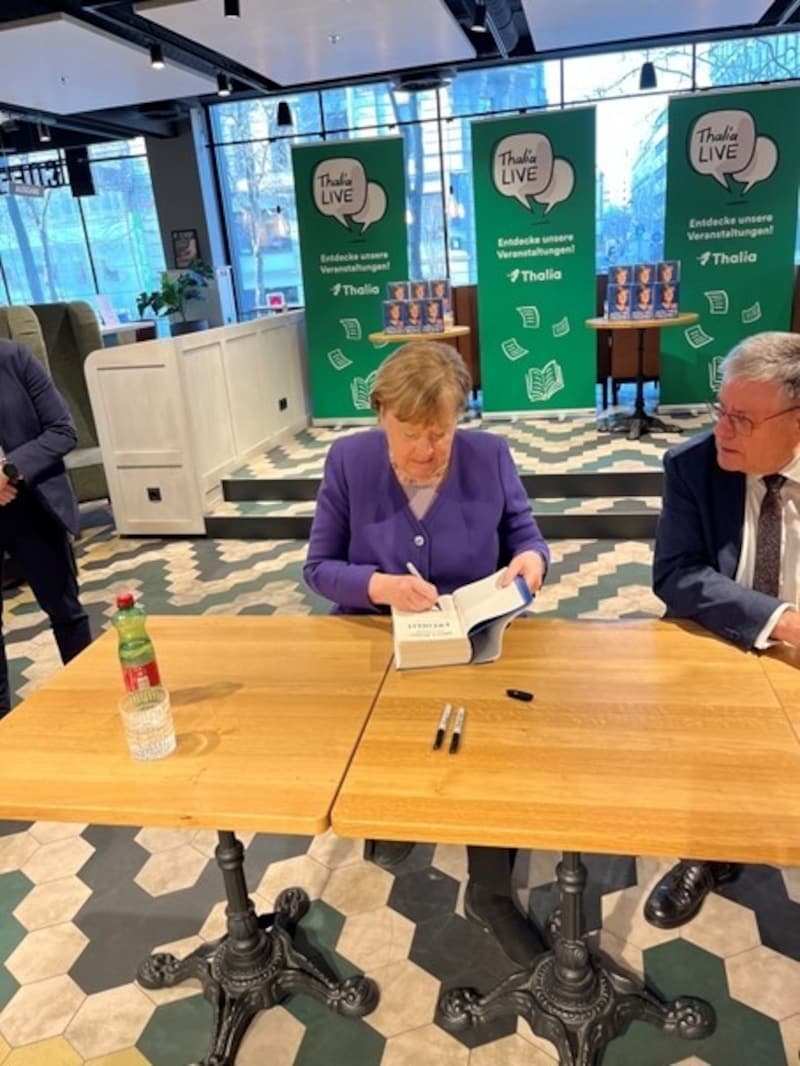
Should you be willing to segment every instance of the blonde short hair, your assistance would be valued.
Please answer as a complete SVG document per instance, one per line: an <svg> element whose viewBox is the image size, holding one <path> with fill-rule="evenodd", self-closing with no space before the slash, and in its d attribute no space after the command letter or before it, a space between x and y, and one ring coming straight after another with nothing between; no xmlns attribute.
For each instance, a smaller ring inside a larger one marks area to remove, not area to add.
<svg viewBox="0 0 800 1066"><path fill-rule="evenodd" d="M469 373L458 351L449 344L432 341L411 342L399 348L382 363L378 370L371 396L371 406L379 413L389 411L402 422L429 424L436 421L445 412L458 415L465 406L472 384Z"/></svg>

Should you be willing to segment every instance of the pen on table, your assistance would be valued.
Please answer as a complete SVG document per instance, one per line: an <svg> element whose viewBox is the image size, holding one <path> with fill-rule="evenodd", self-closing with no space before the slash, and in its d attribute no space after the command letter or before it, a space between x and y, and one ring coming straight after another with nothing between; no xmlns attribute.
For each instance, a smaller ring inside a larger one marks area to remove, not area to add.
<svg viewBox="0 0 800 1066"><path fill-rule="evenodd" d="M447 728L452 709L452 705L449 703L445 704L438 723L435 738L432 746L433 750L437 750L441 747Z"/></svg>
<svg viewBox="0 0 800 1066"><path fill-rule="evenodd" d="M454 728L449 748L449 754L454 754L458 751L466 715L465 709L462 705L457 711Z"/></svg>
<svg viewBox="0 0 800 1066"><path fill-rule="evenodd" d="M426 580L414 564L410 561L406 563L406 569L411 575L424 581ZM437 600L432 609L441 609L441 605Z"/></svg>

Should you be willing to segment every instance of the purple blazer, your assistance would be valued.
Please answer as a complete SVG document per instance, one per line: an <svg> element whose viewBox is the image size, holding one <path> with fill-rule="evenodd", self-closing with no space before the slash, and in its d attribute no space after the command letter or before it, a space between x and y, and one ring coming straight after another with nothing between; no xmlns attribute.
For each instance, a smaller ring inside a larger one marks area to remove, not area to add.
<svg viewBox="0 0 800 1066"><path fill-rule="evenodd" d="M537 551L549 565L549 551L530 510L528 499L505 439L488 433L458 430L455 435L448 474L423 520L416 519L390 463L386 437L381 429L373 429L338 440L330 447L318 496L303 576L310 589L335 603L335 611L347 613L385 613L387 609L371 604L366 589L374 571L404 575L409 561L444 594L464 584L490 575L525 549Z"/></svg>

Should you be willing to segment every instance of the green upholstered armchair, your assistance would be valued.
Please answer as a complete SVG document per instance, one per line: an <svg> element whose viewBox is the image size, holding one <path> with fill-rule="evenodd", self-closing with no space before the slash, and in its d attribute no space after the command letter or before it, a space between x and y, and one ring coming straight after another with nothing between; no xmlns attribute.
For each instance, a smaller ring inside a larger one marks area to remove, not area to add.
<svg viewBox="0 0 800 1066"><path fill-rule="evenodd" d="M76 426L78 437L78 447L67 457L66 464L78 499L84 501L108 497L108 492L101 455L84 372L84 361L91 352L103 347L99 325L93 308L85 301L74 301L69 303L33 304L32 309L40 323L47 351L47 360L53 380L65 399Z"/></svg>
<svg viewBox="0 0 800 1066"><path fill-rule="evenodd" d="M30 307L23 305L0 307L0 337L20 343L28 347L39 360L45 368L49 370L45 343L39 321Z"/></svg>

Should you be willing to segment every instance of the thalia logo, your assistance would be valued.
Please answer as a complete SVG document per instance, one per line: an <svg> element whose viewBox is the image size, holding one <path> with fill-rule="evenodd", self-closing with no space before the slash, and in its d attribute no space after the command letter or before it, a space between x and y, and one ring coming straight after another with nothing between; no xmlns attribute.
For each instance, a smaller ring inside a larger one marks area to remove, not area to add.
<svg viewBox="0 0 800 1066"><path fill-rule="evenodd" d="M563 275L561 271L553 268L548 268L540 272L527 269L514 269L507 274L508 279L515 285L518 281L525 282L535 282L558 281L562 280Z"/></svg>
<svg viewBox="0 0 800 1066"><path fill-rule="evenodd" d="M698 262L703 268L710 263L715 266L753 264L758 261L758 257L757 253L742 249L740 251L731 253L706 251L696 258Z"/></svg>
<svg viewBox="0 0 800 1066"><path fill-rule="evenodd" d="M367 284L357 286L349 284L337 283L331 286L330 292L334 296L374 296L379 294L380 290L378 286Z"/></svg>

